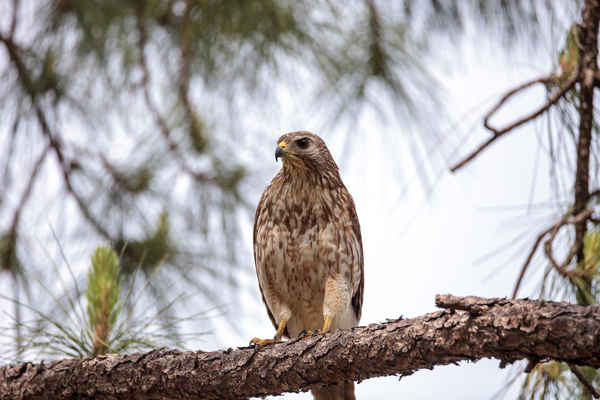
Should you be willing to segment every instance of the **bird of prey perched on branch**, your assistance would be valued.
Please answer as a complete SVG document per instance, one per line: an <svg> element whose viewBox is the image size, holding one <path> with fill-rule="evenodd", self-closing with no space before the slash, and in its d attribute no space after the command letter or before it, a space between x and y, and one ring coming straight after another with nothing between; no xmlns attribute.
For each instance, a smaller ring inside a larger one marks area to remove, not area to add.
<svg viewBox="0 0 600 400"><path fill-rule="evenodd" d="M361 314L364 286L363 253L360 227L353 199L341 180L337 166L323 140L312 132L300 131L285 134L278 139L275 154L276 160L281 158L283 166L262 195L255 215L253 235L254 256L259 285L268 314L277 331L273 339L252 339L251 343L257 348L282 341L282 336L293 337L317 334L341 328L357 327ZM344 382L312 391L316 400L354 399L354 382Z"/></svg>

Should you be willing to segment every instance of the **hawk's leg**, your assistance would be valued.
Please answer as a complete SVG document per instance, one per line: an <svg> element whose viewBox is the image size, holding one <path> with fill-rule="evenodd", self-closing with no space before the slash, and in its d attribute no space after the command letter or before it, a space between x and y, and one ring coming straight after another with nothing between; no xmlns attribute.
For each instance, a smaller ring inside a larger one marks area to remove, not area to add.
<svg viewBox="0 0 600 400"><path fill-rule="evenodd" d="M298 338L308 337L309 336L313 336L320 333L325 333L329 331L331 323L331 316L327 315L325 319L324 325L322 330L317 330L313 331L307 330L303 330L298 334Z"/></svg>
<svg viewBox="0 0 600 400"><path fill-rule="evenodd" d="M255 350L257 350L261 347L270 344L280 343L282 340L283 333L286 327L287 323L287 319L283 316L275 335L273 339L260 339L256 337L251 340L249 344L251 346L255 346Z"/></svg>
<svg viewBox="0 0 600 400"><path fill-rule="evenodd" d="M321 331L317 330L313 331L308 330L304 330L299 333L298 338L302 337L311 336L321 333L325 333L329 331L331 326L333 316L337 316L338 318L337 326L340 327L339 317L344 316L345 312L349 307L349 292L348 283L342 278L338 276L327 279L325 285L325 289L323 305L324 325Z"/></svg>

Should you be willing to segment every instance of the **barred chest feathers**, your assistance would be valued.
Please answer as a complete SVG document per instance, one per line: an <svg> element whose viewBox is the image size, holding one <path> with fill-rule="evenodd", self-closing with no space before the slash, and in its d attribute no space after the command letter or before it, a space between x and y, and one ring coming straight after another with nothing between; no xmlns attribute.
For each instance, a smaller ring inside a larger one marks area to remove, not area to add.
<svg viewBox="0 0 600 400"><path fill-rule="evenodd" d="M351 219L346 208L345 187L329 185L299 185L297 179L282 179L278 176L272 181L270 193L275 194L264 199L266 212L258 216L258 227L255 249L257 260L262 260L265 268L258 276L265 299L275 317L286 314L285 308L289 307L291 313L288 324L288 334L294 338L302 329L317 330L323 325L323 302L327 282L344 281L336 289L341 291L338 303L335 307L341 310L351 310L350 302L358 287L355 282L360 279L358 263L363 254L358 254L357 240L353 232ZM332 329L355 326L358 322L352 312L337 313L332 322ZM343 221L340 227L333 220ZM352 266L343 271L341 266Z"/></svg>

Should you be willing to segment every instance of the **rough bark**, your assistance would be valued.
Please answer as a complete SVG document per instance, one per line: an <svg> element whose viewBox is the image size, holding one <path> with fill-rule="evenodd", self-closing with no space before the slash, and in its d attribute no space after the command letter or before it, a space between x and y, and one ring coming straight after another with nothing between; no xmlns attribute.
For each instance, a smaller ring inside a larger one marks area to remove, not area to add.
<svg viewBox="0 0 600 400"><path fill-rule="evenodd" d="M574 185L574 192L573 215L577 215L587 208L590 197L589 180L590 149L592 142L592 130L594 119L594 95L595 83L594 79L598 70L597 62L598 52L598 34L600 15L600 2L596 0L587 0L583 14L580 29L580 55L579 64L581 80L580 87L580 104L579 111L580 117L575 180ZM577 259L580 263L584 259L583 250L583 242L587 229L587 219L575 225L575 237L574 248ZM578 294L578 301L581 305L587 303L585 296ZM587 279L585 283L587 291L591 290L591 279Z"/></svg>
<svg viewBox="0 0 600 400"><path fill-rule="evenodd" d="M305 390L346 380L361 380L384 375L410 375L416 370L468 360L498 358L502 366L520 359L535 361L551 359L600 368L600 307L527 300L489 299L473 297L439 296L435 303L444 310L407 320L400 319L298 340L292 340L255 351L249 347L212 352L153 351L143 354L101 356L91 359L68 359L37 364L27 364L0 368L0 397L15 399L52 398L95 398L146 399L169 398L237 399Z"/></svg>
<svg viewBox="0 0 600 400"><path fill-rule="evenodd" d="M593 105L594 93L594 78L598 69L597 65L598 47L598 34L600 14L600 3L596 0L588 0L584 9L579 39L581 44L579 65L581 78L580 89L580 105L579 109L580 117L579 134L577 146L577 160L574 190L574 197L573 214L576 215L587 208L589 197L589 172L590 150L592 139L592 130L594 109ZM585 220L583 224L576 224L576 240L582 241L585 233ZM577 258L582 258L582 253Z"/></svg>

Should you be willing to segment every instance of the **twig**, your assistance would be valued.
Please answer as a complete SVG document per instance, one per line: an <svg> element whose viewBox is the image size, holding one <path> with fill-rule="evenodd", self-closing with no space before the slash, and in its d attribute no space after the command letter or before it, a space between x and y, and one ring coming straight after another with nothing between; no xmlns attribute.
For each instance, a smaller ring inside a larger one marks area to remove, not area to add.
<svg viewBox="0 0 600 400"><path fill-rule="evenodd" d="M149 71L145 54L146 38L146 31L144 25L142 3L140 3L136 9L137 15L137 27L139 35L139 39L137 43L140 59L140 65L142 69L142 83L145 99L150 111L153 116L156 123L159 127L162 135L169 149L175 156L174 158L182 170L194 178L199 181L212 181L216 177L192 170L185 162L184 157L179 150L177 145L170 136L170 131L163 117L161 116L157 106L152 99L149 88ZM187 99L183 99L183 103L187 104Z"/></svg>
<svg viewBox="0 0 600 400"><path fill-rule="evenodd" d="M71 168L70 163L66 160L62 151L62 145L56 136L51 131L44 114L36 98L32 98L35 110L43 132L49 139L50 145L57 155L67 190L74 198L84 216L94 227L101 235L110 240L112 239L108 232L92 214L83 200L73 187L71 176Z"/></svg>
<svg viewBox="0 0 600 400"><path fill-rule="evenodd" d="M42 165L48 153L49 149L47 146L38 160L35 164L32 172L27 186L22 196L17 209L14 214L13 219L10 230L11 233L16 232L19 222L22 211L31 193L34 183Z"/></svg>
<svg viewBox="0 0 600 400"><path fill-rule="evenodd" d="M554 258L552 249L552 245L555 238L559 230L563 226L567 223L568 216L565 216L552 227L550 231L550 237L546 241L544 247L544 251L548 259L553 266L559 273L561 275L565 277L570 277L569 273L563 267L558 265L558 264Z"/></svg>
<svg viewBox="0 0 600 400"><path fill-rule="evenodd" d="M594 398L598 399L600 398L600 394L588 380L581 372L577 366L569 362L566 363L569 367L572 373L578 378L580 382L590 393Z"/></svg>
<svg viewBox="0 0 600 400"><path fill-rule="evenodd" d="M9 38L13 38L15 30L16 30L16 26L18 11L19 0L13 0L13 4L11 21L10 25L9 34Z"/></svg>
<svg viewBox="0 0 600 400"><path fill-rule="evenodd" d="M542 240L552 229L552 226L539 235L536 240L523 266L522 267L511 298L515 299L523 278L527 269L531 262L534 255Z"/></svg>
<svg viewBox="0 0 600 400"><path fill-rule="evenodd" d="M5 236L7 242L6 247L11 254L14 254L16 250L17 232L22 211L30 195L40 169L48 153L48 147L46 147L38 160L35 164L27 186L19 202L19 204L15 212L10 226ZM7 256L0 259L1 264L0 267L3 270L12 270L14 266L11 256ZM19 313L19 306L16 304L16 312Z"/></svg>
<svg viewBox="0 0 600 400"><path fill-rule="evenodd" d="M554 258L552 250L552 244L561 227L567 224L577 225L586 221L593 214L594 210L586 209L573 218L569 220L569 216L566 216L556 223L550 230L550 235L546 241L544 247L546 255L554 268L559 272L559 274L567 278L574 276L582 276L583 271L567 270L565 268L572 260L579 250L577 241L574 242L570 250L568 255L561 265L559 265Z"/></svg>
<svg viewBox="0 0 600 400"><path fill-rule="evenodd" d="M552 76L539 78L526 83L506 93L496 106L490 110L484 119L484 126L489 130L493 132L495 136L499 136L509 131L540 114L551 105L547 103L542 109L533 114L522 118L511 125L500 130L491 126L489 120L501 107L506 101L516 94L529 87L535 84L542 83L546 85L550 84L552 81Z"/></svg>
<svg viewBox="0 0 600 400"><path fill-rule="evenodd" d="M484 126L495 134L480 146L468 156L451 168L450 171L454 172L472 160L497 139L521 125L534 119L545 112L569 91L579 79L579 75L575 75L570 80L566 82L562 89L549 99L547 103L536 111L522 118L510 125L502 129L496 129L489 124L489 120L508 99L517 93L535 84L540 83L548 84L553 82L553 76L547 77L539 78L524 84L508 92L490 112L486 116L484 120Z"/></svg>
<svg viewBox="0 0 600 400"><path fill-rule="evenodd" d="M566 271L565 268L571 261L577 251L574 244L567 257L560 267L553 256L552 249L552 243L561 227L567 224L576 224L591 218L594 210L587 209L569 221L570 213L558 221L551 227L540 233L535 241L521 270L513 291L512 298L515 299L527 269L531 262L534 255L543 239L550 233L552 233L545 243L544 249L547 256L552 264L562 276L568 277L573 276L578 276L582 273L579 271Z"/></svg>
<svg viewBox="0 0 600 400"><path fill-rule="evenodd" d="M66 186L68 192L73 196L84 216L96 229L98 232L108 239L110 239L110 235L93 216L79 195L75 190L71 181L71 166L64 156L61 143L58 135L52 132L42 108L39 103L37 94L27 68L20 56L20 50L10 37L5 37L0 34L0 42L4 43L8 51L10 59L15 65L21 82L30 98L43 134L49 139L49 146L53 149L57 156L59 165L62 171Z"/></svg>

